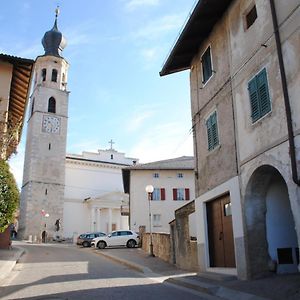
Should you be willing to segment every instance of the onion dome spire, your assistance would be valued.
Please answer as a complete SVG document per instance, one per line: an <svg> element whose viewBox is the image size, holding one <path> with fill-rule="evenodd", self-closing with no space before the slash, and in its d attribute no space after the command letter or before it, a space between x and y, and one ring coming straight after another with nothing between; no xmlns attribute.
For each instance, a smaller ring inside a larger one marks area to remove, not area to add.
<svg viewBox="0 0 300 300"><path fill-rule="evenodd" d="M62 34L58 29L57 23L57 19L60 11L58 6L55 11L55 21L52 29L46 32L42 40L42 44L46 53L43 55L49 55L61 57L61 53L65 47L67 43L65 38Z"/></svg>

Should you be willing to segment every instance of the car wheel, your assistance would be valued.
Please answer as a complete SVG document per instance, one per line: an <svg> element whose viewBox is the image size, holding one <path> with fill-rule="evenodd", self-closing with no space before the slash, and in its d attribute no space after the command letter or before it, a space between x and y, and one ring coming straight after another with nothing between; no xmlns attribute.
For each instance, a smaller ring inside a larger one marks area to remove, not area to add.
<svg viewBox="0 0 300 300"><path fill-rule="evenodd" d="M104 249L106 247L106 243L103 241L99 241L97 245L98 248L100 249Z"/></svg>
<svg viewBox="0 0 300 300"><path fill-rule="evenodd" d="M88 242L86 241L82 243L82 246L85 247L89 247L90 246Z"/></svg>
<svg viewBox="0 0 300 300"><path fill-rule="evenodd" d="M130 248L134 248L136 245L136 241L134 240L129 240L127 243L127 247Z"/></svg>

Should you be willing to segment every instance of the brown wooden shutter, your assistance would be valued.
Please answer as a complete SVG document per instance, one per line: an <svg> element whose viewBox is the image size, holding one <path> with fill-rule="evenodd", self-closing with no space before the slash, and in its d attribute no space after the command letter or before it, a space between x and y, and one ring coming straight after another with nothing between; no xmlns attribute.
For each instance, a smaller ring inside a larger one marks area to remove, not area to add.
<svg viewBox="0 0 300 300"><path fill-rule="evenodd" d="M190 193L189 188L186 188L185 191L185 200L190 200Z"/></svg>
<svg viewBox="0 0 300 300"><path fill-rule="evenodd" d="M177 188L173 189L173 200L177 200L177 189L175 189Z"/></svg>
<svg viewBox="0 0 300 300"><path fill-rule="evenodd" d="M165 188L161 188L161 200L165 200Z"/></svg>

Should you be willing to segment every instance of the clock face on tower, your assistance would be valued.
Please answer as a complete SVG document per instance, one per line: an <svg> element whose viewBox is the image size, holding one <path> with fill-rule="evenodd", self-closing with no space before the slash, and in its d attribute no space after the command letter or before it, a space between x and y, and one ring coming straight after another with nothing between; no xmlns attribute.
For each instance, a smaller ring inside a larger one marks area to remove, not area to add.
<svg viewBox="0 0 300 300"><path fill-rule="evenodd" d="M60 129L60 118L53 116L48 115L44 115L43 118L42 127L42 131L48 133L59 133Z"/></svg>

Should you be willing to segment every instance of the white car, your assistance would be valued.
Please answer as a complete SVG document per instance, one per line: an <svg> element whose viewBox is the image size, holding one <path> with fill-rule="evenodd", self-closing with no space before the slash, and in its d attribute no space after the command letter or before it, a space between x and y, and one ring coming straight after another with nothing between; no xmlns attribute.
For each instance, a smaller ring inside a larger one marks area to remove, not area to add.
<svg viewBox="0 0 300 300"><path fill-rule="evenodd" d="M97 237L92 240L91 245L93 247L98 247L99 249L103 249L107 247L118 246L125 246L129 248L133 248L138 245L140 240L139 236L136 232L129 230L116 230L118 231L114 231L106 236Z"/></svg>

